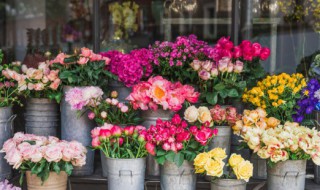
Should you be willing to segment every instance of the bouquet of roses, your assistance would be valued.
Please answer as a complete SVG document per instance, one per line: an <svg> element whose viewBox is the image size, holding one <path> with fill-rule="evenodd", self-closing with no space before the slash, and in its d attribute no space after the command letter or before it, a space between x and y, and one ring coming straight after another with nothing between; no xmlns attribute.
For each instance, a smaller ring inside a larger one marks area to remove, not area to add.
<svg viewBox="0 0 320 190"><path fill-rule="evenodd" d="M199 60L204 60L206 57L205 51L208 47L207 43L203 41L198 40L194 34L189 36L183 36L177 37L176 42L166 42L168 41L161 42L157 41L153 45L149 47L153 55L153 61L152 59L153 68L153 72L155 75L159 75L171 81L178 81L183 82L186 84L197 84L198 79L196 74L189 66L192 61L196 59Z"/></svg>
<svg viewBox="0 0 320 190"><path fill-rule="evenodd" d="M29 68L25 65L22 65L21 70L23 72L19 73L11 69L4 70L3 74L9 78L10 78L18 83L18 88L19 92L23 94L27 97L38 98L48 98L52 100L56 100L59 103L61 99L61 89L60 87L61 81L59 77L59 70L54 70L49 67L50 66L49 62L43 62L38 64L38 68Z"/></svg>
<svg viewBox="0 0 320 190"><path fill-rule="evenodd" d="M152 125L147 131L147 136L146 134L147 141L146 148L149 153L154 156L156 160L159 164L164 164L165 160L173 162L178 166L181 166L184 160L192 161L196 156L199 153L205 150L207 145L213 137L213 136L217 134L217 130L212 129L208 126L204 125L199 128L196 126L192 126L188 129L188 123L182 119L178 114L175 114L173 118L169 121L164 121L160 119L156 120L156 125Z"/></svg>
<svg viewBox="0 0 320 190"><path fill-rule="evenodd" d="M209 60L203 61L195 60L190 64L193 70L197 72L200 79L199 81L200 87L200 91L202 94L202 98L206 100L210 104L214 105L218 103L222 103L222 104L226 103L225 99L239 99L246 87L246 81L242 80L243 62L239 60L234 61L229 57L223 57L215 63Z"/></svg>
<svg viewBox="0 0 320 190"><path fill-rule="evenodd" d="M58 54L55 59L50 61L52 68L59 70L59 77L61 80L63 85L76 86L102 86L106 85L108 78L116 79L116 77L106 70L104 70L105 66L109 64L110 59L106 57L102 57L101 55L93 53L91 49L85 48L81 48L81 54L77 55L67 55L63 53Z"/></svg>
<svg viewBox="0 0 320 190"><path fill-rule="evenodd" d="M196 173L205 174L214 177L213 180L217 178L223 177L224 178L231 178L231 174L234 173L238 180L245 180L247 183L253 174L253 165L249 161L245 160L241 157L241 155L236 154L232 154L229 159L228 162L228 166L230 167L229 174L223 174L224 170L223 169L225 165L224 159L227 158L226 151L220 148L216 148L208 152L205 152L198 154L194 160L195 172Z"/></svg>
<svg viewBox="0 0 320 190"><path fill-rule="evenodd" d="M298 73L291 75L284 73L278 75L268 76L263 80L258 82L256 87L253 87L252 89L245 92L242 97L244 102L248 102L257 107L261 107L266 110L267 114L278 119L282 122L291 121L293 120L292 115L295 114L297 107L297 102L301 97L300 92L307 84L303 75Z"/></svg>
<svg viewBox="0 0 320 190"><path fill-rule="evenodd" d="M18 85L15 79L19 77L18 71L19 73L21 66L21 62L14 62L10 64L1 64L0 67L0 73L1 71L0 80L0 107L4 107L11 106L15 103L21 104L18 97ZM2 59L2 54L0 49L0 64Z"/></svg>
<svg viewBox="0 0 320 190"><path fill-rule="evenodd" d="M10 185L8 180L3 180L5 181L0 182L0 189L3 190L21 190L21 188L13 186L11 183Z"/></svg>
<svg viewBox="0 0 320 190"><path fill-rule="evenodd" d="M104 123L121 124L134 125L140 122L137 111L133 109L131 104L124 103L120 102L117 98L117 92L112 90L111 95L112 98L106 98L105 100L101 100L99 104L98 105L93 107L89 106L86 107L91 111L88 114L89 119L94 119L97 123L98 124L103 125Z"/></svg>
<svg viewBox="0 0 320 190"><path fill-rule="evenodd" d="M226 57L233 60L234 64L238 61L243 62L242 81L246 81L249 88L251 88L256 82L258 80L262 79L266 74L266 73L261 65L260 61L265 61L270 55L270 49L266 47L262 47L259 43L252 43L247 40L242 41L239 46L234 46L233 42L231 42L229 38L223 37L218 40L216 45L212 48L207 48L207 53L208 57L212 59L217 63L222 59Z"/></svg>
<svg viewBox="0 0 320 190"><path fill-rule="evenodd" d="M176 111L180 110L185 102L186 101L192 103L196 103L200 94L194 91L196 90L192 86L188 85L183 85L179 82L173 83L167 80L160 76L152 77L147 81L138 83L137 85L133 86L133 90L131 94L127 98L132 104L134 109L139 109L146 110L150 109L157 110L160 105L164 110L170 109L168 110Z"/></svg>
<svg viewBox="0 0 320 190"><path fill-rule="evenodd" d="M244 110L243 115L232 127L234 134L241 135L245 134L248 128L255 128L266 129L273 128L277 127L280 123L280 120L277 119L273 117L267 117L267 114L265 110L261 108L258 108L254 110Z"/></svg>
<svg viewBox="0 0 320 190"><path fill-rule="evenodd" d="M272 165L277 162L289 160L307 160L312 159L316 165L320 165L320 155L319 150L320 146L320 132L315 129L310 129L306 127L301 126L297 123L286 122L284 125L280 125L274 128L247 128L245 133L241 135L244 143L248 144L249 147L263 159L268 159L268 163Z"/></svg>
<svg viewBox="0 0 320 190"><path fill-rule="evenodd" d="M320 108L319 107L320 91L320 85L317 79L310 79L306 87L302 89L301 93L301 97L297 102L298 108L296 109L296 113L292 116L294 121L300 123L304 120L305 116L306 115L310 114L316 109ZM318 108L317 107L318 104Z"/></svg>
<svg viewBox="0 0 320 190"><path fill-rule="evenodd" d="M123 129L116 125L106 124L101 127L96 127L91 131L92 141L92 145L93 149L99 149L104 153L106 157L111 158L142 158L147 156L146 145L146 128L142 126L128 126Z"/></svg>
<svg viewBox="0 0 320 190"><path fill-rule="evenodd" d="M91 87L79 88L75 87L66 92L66 96L65 99L70 105L72 110L81 110L87 106L94 108L98 106L101 102L103 94L103 92L99 87L89 86Z"/></svg>
<svg viewBox="0 0 320 190"><path fill-rule="evenodd" d="M56 172L58 175L61 171L65 171L69 175L71 175L74 166L83 166L85 163L87 150L82 144L76 141L66 142L68 141L59 140L58 138L49 136L48 138L43 136L38 136L31 134L25 134L18 132L10 139L5 142L1 151L5 153L5 158L10 165L12 165L14 169L20 170L21 174L20 180L20 184L22 184L23 177L26 171L31 171L32 174L36 174L43 182L47 180L49 176L50 171Z"/></svg>
<svg viewBox="0 0 320 190"><path fill-rule="evenodd" d="M119 81L123 83L128 87L130 87L136 84L141 81L141 80L149 77L152 73L152 66L150 62L152 58L152 54L150 50L142 48L142 49L133 50L128 54L124 54L118 51L112 51L101 53L102 56L110 58L111 60L109 64L106 68L113 74L117 76Z"/></svg>
<svg viewBox="0 0 320 190"><path fill-rule="evenodd" d="M225 108L223 108L219 105L215 105L212 109L206 108L208 107L201 106L198 108L194 107L196 106L191 106L186 109L184 113L184 119L188 121L190 123L195 123L200 122L201 125L206 123L206 122L210 123L210 127L212 125L233 125L241 116L241 115L237 113L236 108L229 106Z"/></svg>

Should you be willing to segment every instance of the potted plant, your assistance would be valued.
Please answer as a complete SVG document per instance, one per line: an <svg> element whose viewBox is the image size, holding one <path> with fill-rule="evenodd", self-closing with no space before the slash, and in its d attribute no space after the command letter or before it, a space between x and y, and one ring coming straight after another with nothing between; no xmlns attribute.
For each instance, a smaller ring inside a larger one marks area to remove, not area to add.
<svg viewBox="0 0 320 190"><path fill-rule="evenodd" d="M0 189L5 190L21 190L21 188L15 186L11 184L10 184L8 180L3 180L5 181L1 181L0 184Z"/></svg>
<svg viewBox="0 0 320 190"><path fill-rule="evenodd" d="M232 154L228 161L227 166L223 160L228 157L224 149L219 148L215 148L208 152L198 154L194 160L195 173L205 174L211 176L212 176L211 190L228 190L232 189L241 190L246 190L246 184L249 180L252 175L253 169L253 165L248 161L244 160L241 156L242 155ZM228 172L224 172L224 167L228 167ZM237 179L232 179L233 175L235 175Z"/></svg>
<svg viewBox="0 0 320 190"><path fill-rule="evenodd" d="M22 65L21 72L17 72L13 70L6 70L9 76L18 83L18 89L19 93L23 95L27 98L26 107L25 120L25 124L26 132L32 134L44 136L57 136L57 130L59 126L59 113L58 104L61 99L61 81L58 76L59 70L50 69L50 65L48 61L46 62L39 63L37 68L29 68L25 65Z"/></svg>
<svg viewBox="0 0 320 190"><path fill-rule="evenodd" d="M21 64L20 62L14 62L10 64L0 64L0 71L1 72L0 79L0 111L0 146L2 146L5 141L12 137L13 131L13 121L17 115L13 115L12 110L12 105L17 104L22 105L19 100L17 96L18 92L18 86L16 82L11 77L7 71L8 69L12 70L19 71ZM9 164L5 161L3 153L0 156L0 179L1 181L7 178L11 178L12 170ZM0 63L1 63L3 55L0 49Z"/></svg>
<svg viewBox="0 0 320 190"><path fill-rule="evenodd" d="M77 111L69 106L65 100L66 92L70 90L73 87L84 88L90 86L95 86L106 87L109 79L117 78L103 68L110 63L110 59L94 53L89 48L81 48L80 54L72 55L67 55L63 53L58 54L56 58L51 61L51 67L59 70L59 78L61 79L63 87L63 96L61 104L61 137L65 140L76 140L80 142L85 146L90 146L90 132L94 127L94 122L88 119L87 115L82 115L78 118ZM87 160L87 165L84 167L75 169L73 175L81 176L86 175L91 175L93 172L93 161L94 155L93 151L88 151Z"/></svg>
<svg viewBox="0 0 320 190"><path fill-rule="evenodd" d="M147 131L147 142L146 147L148 152L155 157L155 159L161 166L161 175L160 177L161 189L171 190L176 189L196 189L196 177L193 173L193 164L192 162L196 155L206 149L209 142L217 132L217 130L210 128L207 124L200 127L194 126L188 127L188 123L177 114L176 113L170 121L164 121L160 119L157 119L156 124L151 126Z"/></svg>
<svg viewBox="0 0 320 190"><path fill-rule="evenodd" d="M186 102L196 103L200 94L191 86L189 85L183 85L179 82L174 83L167 80L160 76L156 76L154 77L150 77L147 81L143 81L134 86L132 92L127 99L133 107L134 110L139 109L143 110L142 115L141 114L143 120L142 125L148 128L152 125L154 125L157 119L159 118L163 120L169 120L175 112L179 111L183 106ZM160 174L159 165L156 164L153 159L149 155L147 163L148 167L147 175L152 176L159 176ZM146 111L150 109L150 111Z"/></svg>
<svg viewBox="0 0 320 190"><path fill-rule="evenodd" d="M92 145L93 149L97 149L103 152L104 157L102 161L103 165L103 173L106 173L108 178L108 189L112 190L121 189L144 190L144 183L146 164L146 158L147 154L146 147L146 128L142 126L128 126L124 128L124 129L116 125L106 124L104 126L95 128L91 131L92 141Z"/></svg>
<svg viewBox="0 0 320 190"><path fill-rule="evenodd" d="M311 129L300 125L297 123L287 122L283 125L279 125L273 128L262 128L264 127L257 128L245 127L244 129L245 133L241 134L244 143L246 143L261 159L267 159L268 167L268 190L279 189L288 190L290 189L301 190L305 188L306 167L306 160L312 159L316 165L320 165L320 156L319 152L320 132L315 129Z"/></svg>
<svg viewBox="0 0 320 190"><path fill-rule="evenodd" d="M21 174L20 179L20 183L21 185L26 174L28 190L35 190L44 188L46 189L63 190L67 190L67 178L72 172L74 166L82 166L85 164L86 156L86 148L80 143L76 141L66 142L68 141L62 141L55 137L49 136L50 137L38 136L31 134L24 134L19 132L14 135L14 137L6 141L1 151L5 153L5 158L10 165L15 169L19 170Z"/></svg>

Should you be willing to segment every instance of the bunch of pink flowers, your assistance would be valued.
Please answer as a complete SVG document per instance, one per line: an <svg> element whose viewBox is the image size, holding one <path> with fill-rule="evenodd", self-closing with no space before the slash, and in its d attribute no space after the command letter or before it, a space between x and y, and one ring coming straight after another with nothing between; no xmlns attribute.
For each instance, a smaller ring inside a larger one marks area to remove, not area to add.
<svg viewBox="0 0 320 190"><path fill-rule="evenodd" d="M147 156L146 146L145 148L146 140L146 128L142 126L127 126L123 128L119 126L105 123L102 127L98 127L94 128L91 132L92 141L92 145L93 149L98 149L104 152L106 157L115 158L141 158Z"/></svg>
<svg viewBox="0 0 320 190"><path fill-rule="evenodd" d="M10 185L8 180L3 180L5 181L0 182L0 189L3 190L21 190L21 188L20 187L16 187L11 184Z"/></svg>
<svg viewBox="0 0 320 190"><path fill-rule="evenodd" d="M218 40L218 41L216 45L212 48L208 48L207 51L208 56L212 59L217 62L223 58L226 57L237 59L241 59L244 61L251 61L255 59L266 60L270 55L270 49L266 47L262 47L259 43L251 43L250 41L246 40L242 41L240 45L238 46L234 46L233 42L230 41L230 38L223 37Z"/></svg>
<svg viewBox="0 0 320 190"><path fill-rule="evenodd" d="M183 85L179 82L173 83L165 79L161 76L155 76L157 77L152 77L147 81L138 83L137 85L133 86L133 90L131 94L127 98L132 104L134 109L139 109L146 110L150 109L157 110L159 105L165 110L170 109L168 110L177 111L181 109L184 102L187 101L191 103L197 103L200 93L196 92L192 86L188 85Z"/></svg>
<svg viewBox="0 0 320 190"><path fill-rule="evenodd" d="M76 87L69 90L66 94L65 100L71 105L71 109L76 110L81 110L86 106L95 107L99 105L101 100L102 100L103 92L99 87L89 86L91 87L80 88Z"/></svg>
<svg viewBox="0 0 320 190"><path fill-rule="evenodd" d="M5 142L1 151L5 153L5 158L9 164L13 166L14 169L19 169L22 164L30 162L37 163L44 160L48 163L55 162L55 163L62 162L70 162L74 166L83 166L86 162L86 154L87 150L82 144L76 141L66 142L68 141L59 140L58 138L50 136L48 138L43 136L38 136L31 134L26 134L18 132L10 139Z"/></svg>
<svg viewBox="0 0 320 190"><path fill-rule="evenodd" d="M93 51L88 48L84 47L82 48L81 49L81 53L76 61L76 63L80 65L84 65L88 63L88 62L105 61L105 63L107 66L110 62L110 58L106 57L101 56L103 55L93 53ZM50 61L51 64L55 63L59 63L62 65L70 64L67 62L65 62L65 59L70 57L71 56L64 54L66 53L60 53L54 59ZM74 64L73 62L72 64Z"/></svg>
<svg viewBox="0 0 320 190"><path fill-rule="evenodd" d="M176 153L182 150L186 150L191 148L193 151L194 147L189 147L193 141L197 142L198 146L196 149L200 151L201 150L200 146L205 146L211 140L213 136L217 134L218 131L216 129L212 129L205 125L199 128L196 126L192 126L188 129L188 123L184 120L176 113L173 118L169 121L164 121L160 119L156 120L156 125L152 125L147 131L147 142L146 147L148 152L152 155L156 155L157 150L172 151Z"/></svg>
<svg viewBox="0 0 320 190"><path fill-rule="evenodd" d="M210 108L210 112L212 116L213 123L217 125L220 125L227 124L231 126L233 125L242 117L241 114L238 114L236 108L231 106L228 106L224 108L219 105L215 105L211 110Z"/></svg>
<svg viewBox="0 0 320 190"><path fill-rule="evenodd" d="M112 73L119 77L118 78L118 79L127 86L130 87L136 84L142 80L143 78L147 78L151 75L152 71L152 66L150 62L152 58L152 54L150 50L143 48L141 49L134 50L129 53L130 54L125 54L118 51L111 51L103 53L100 54L107 57L110 57L111 61L107 68Z"/></svg>
<svg viewBox="0 0 320 190"><path fill-rule="evenodd" d="M220 76L218 75L222 75L225 73L240 74L243 70L244 65L242 61L238 60L234 61L234 62L228 57L224 57L221 59L216 63L213 62L209 60L205 61L194 60L191 64L191 66L194 70L198 72L198 76L203 80L208 80Z"/></svg>

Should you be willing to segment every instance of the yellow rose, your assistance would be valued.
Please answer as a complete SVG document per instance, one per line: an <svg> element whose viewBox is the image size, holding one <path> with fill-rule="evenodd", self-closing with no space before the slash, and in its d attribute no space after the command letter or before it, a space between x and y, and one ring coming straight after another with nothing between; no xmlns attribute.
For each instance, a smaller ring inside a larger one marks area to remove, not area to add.
<svg viewBox="0 0 320 190"><path fill-rule="evenodd" d="M241 179L246 181L247 183L249 180L251 176L252 178L253 172L253 165L248 161L242 161L242 162L237 165L237 166L233 168L233 171L237 178L237 179L241 180Z"/></svg>
<svg viewBox="0 0 320 190"><path fill-rule="evenodd" d="M205 172L205 170L203 166L195 166L195 173L200 173L200 174Z"/></svg>
<svg viewBox="0 0 320 190"><path fill-rule="evenodd" d="M193 123L193 122L197 121L199 115L198 110L195 106L191 106L189 107L188 107L184 113L184 119L191 123Z"/></svg>
<svg viewBox="0 0 320 190"><path fill-rule="evenodd" d="M257 153L260 158L264 159L268 159L270 156L270 154L269 154L266 146L262 147L261 149L259 149Z"/></svg>
<svg viewBox="0 0 320 190"><path fill-rule="evenodd" d="M194 165L196 166L203 167L207 162L210 158L210 155L207 153L206 152L198 154L194 160Z"/></svg>
<svg viewBox="0 0 320 190"><path fill-rule="evenodd" d="M211 123L212 119L210 111L207 107L199 107L198 109L199 117L198 115L198 120L202 123L208 122L207 121Z"/></svg>
<svg viewBox="0 0 320 190"><path fill-rule="evenodd" d="M227 157L225 150L226 149L218 148L214 148L214 149L208 152L208 154L211 156L209 157L216 159L214 160L218 160L221 161Z"/></svg>
<svg viewBox="0 0 320 190"><path fill-rule="evenodd" d="M232 168L236 166L242 162L243 161L245 160L241 157L242 156L234 153L230 156L228 163L229 163L229 164Z"/></svg>
<svg viewBox="0 0 320 190"><path fill-rule="evenodd" d="M269 117L271 118L268 118L267 122L268 128L273 128L277 127L280 123L281 122L277 119L273 117Z"/></svg>
<svg viewBox="0 0 320 190"><path fill-rule="evenodd" d="M221 177L223 174L223 168L225 164L224 163L224 162L216 160L210 159L204 167L207 173L207 175L215 177Z"/></svg>
<svg viewBox="0 0 320 190"><path fill-rule="evenodd" d="M236 122L232 127L232 128L234 132L234 134L236 134L240 135L240 131L241 131L243 127L243 123L242 120L240 120L236 121Z"/></svg>
<svg viewBox="0 0 320 190"><path fill-rule="evenodd" d="M278 149L276 150L271 153L270 160L275 163L279 162L280 161L285 161L289 159L289 155L288 154L285 150Z"/></svg>

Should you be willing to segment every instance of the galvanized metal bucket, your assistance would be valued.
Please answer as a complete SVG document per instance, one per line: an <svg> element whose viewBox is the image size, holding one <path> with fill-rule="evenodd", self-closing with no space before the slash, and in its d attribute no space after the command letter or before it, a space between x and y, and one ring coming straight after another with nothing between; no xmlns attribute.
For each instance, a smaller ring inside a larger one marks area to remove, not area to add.
<svg viewBox="0 0 320 190"><path fill-rule="evenodd" d="M108 190L143 190L144 188L145 173L146 163L146 159L144 158L128 159L120 159L106 158L106 166L108 182Z"/></svg>
<svg viewBox="0 0 320 190"><path fill-rule="evenodd" d="M127 100L125 100L129 95L132 91L133 90L129 87L127 87L122 83L118 81L114 80L112 80L111 82L110 80L109 86L110 92L113 91L117 91L118 93L118 99L120 102L124 102Z"/></svg>
<svg viewBox="0 0 320 190"><path fill-rule="evenodd" d="M175 163L169 161L165 161L164 165L161 166L161 174L160 179L161 189L166 190L195 190L196 188L196 176L194 172L193 163L188 161L184 161L182 165L183 166L178 167Z"/></svg>
<svg viewBox="0 0 320 190"><path fill-rule="evenodd" d="M267 182L268 190L304 190L305 186L306 169L306 165L307 161L305 160L287 160L287 161L276 163L272 168L268 167L268 175Z"/></svg>
<svg viewBox="0 0 320 190"><path fill-rule="evenodd" d="M50 172L49 177L46 181L42 184L41 178L37 177L37 175L35 174L31 174L30 170L26 172L27 186L28 190L67 190L67 185L68 175L63 171L60 172L60 174L58 174L54 172Z"/></svg>
<svg viewBox="0 0 320 190"><path fill-rule="evenodd" d="M252 178L257 179L267 179L267 163L266 159L262 159L255 153L253 153L251 157L251 162L253 165L253 174Z"/></svg>
<svg viewBox="0 0 320 190"><path fill-rule="evenodd" d="M12 108L10 107L1 107L0 110L0 143L1 149L0 147L1 150L5 141L12 137L13 133L13 122L16 116L17 115L12 115ZM11 177L12 173L12 167L8 164L6 159L4 159L5 153L0 153L0 181L5 180L3 179L8 179Z"/></svg>
<svg viewBox="0 0 320 190"><path fill-rule="evenodd" d="M26 133L38 135L43 136L57 136L57 132L58 128L60 125L60 119L59 106L56 102L49 99L41 98L29 98L31 99L27 99L26 106L26 111L24 115L25 117L25 125Z"/></svg>
<svg viewBox="0 0 320 190"><path fill-rule="evenodd" d="M100 151L101 162L102 166L102 175L103 177L107 177L108 175L107 162L107 158L103 152L104 151Z"/></svg>
<svg viewBox="0 0 320 190"><path fill-rule="evenodd" d="M246 190L246 182L244 180L230 179L215 179L211 184L211 190Z"/></svg>
<svg viewBox="0 0 320 190"><path fill-rule="evenodd" d="M231 146L230 150L232 154L233 153L239 154L246 160L250 160L251 156L251 152L249 148L244 148L239 150L238 147L239 149L241 137L238 136L234 134L232 134L231 137Z"/></svg>
<svg viewBox="0 0 320 190"><path fill-rule="evenodd" d="M174 112L167 110L163 110L159 109L155 111L153 110L142 111L141 113L141 117L143 121L143 122L140 124L148 128L152 125L154 125L156 124L156 120L159 118L163 120L170 120L174 114ZM146 174L148 178L156 178L160 176L160 166L151 155L148 155L147 158L147 163Z"/></svg>
<svg viewBox="0 0 320 190"><path fill-rule="evenodd" d="M226 150L226 153L229 157L230 153L231 139L232 130L230 126L215 126L217 127L214 127L218 129L218 133L216 137L215 135L213 139L209 144L209 150L211 150L215 148L219 147Z"/></svg>
<svg viewBox="0 0 320 190"><path fill-rule="evenodd" d="M94 121L88 119L87 113L83 114L80 118L77 114L77 111L71 109L71 107L63 98L61 102L61 139L69 141L75 140L81 143L87 147L91 145L91 131L95 125ZM86 157L86 164L81 167L75 167L72 174L74 176L82 176L91 175L94 171L94 152L89 148L87 148L88 151ZM64 94L73 87L66 86L68 87L64 87L63 92Z"/></svg>

